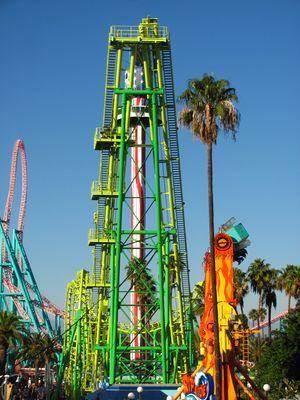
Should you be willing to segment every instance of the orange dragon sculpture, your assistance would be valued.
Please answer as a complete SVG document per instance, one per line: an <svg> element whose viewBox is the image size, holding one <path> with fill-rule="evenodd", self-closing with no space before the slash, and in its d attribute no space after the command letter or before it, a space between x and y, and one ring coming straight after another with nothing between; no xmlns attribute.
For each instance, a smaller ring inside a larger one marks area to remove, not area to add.
<svg viewBox="0 0 300 400"><path fill-rule="evenodd" d="M239 346L239 340L242 336L241 325L237 317L236 306L237 301L234 296L233 277L233 266L234 246L232 238L228 235L224 233L218 233L215 237L215 256L216 276L218 307L220 346L222 361L222 398L218 400L238 400L238 386L247 394L250 400L262 399L266 399L263 393L256 387L254 383L249 377L246 369L238 362ZM209 251L205 256L204 262L205 268L205 308L200 323L199 331L201 339L200 352L204 357L199 363L195 371L191 374L183 374L182 379L182 386L174 397L175 400L184 392L187 400L210 400L214 399L214 383L215 375L214 352L214 340L213 327L214 321L212 303L212 290L210 269L211 267ZM245 385L244 380L249 384L251 390ZM245 379L241 380L241 374Z"/></svg>

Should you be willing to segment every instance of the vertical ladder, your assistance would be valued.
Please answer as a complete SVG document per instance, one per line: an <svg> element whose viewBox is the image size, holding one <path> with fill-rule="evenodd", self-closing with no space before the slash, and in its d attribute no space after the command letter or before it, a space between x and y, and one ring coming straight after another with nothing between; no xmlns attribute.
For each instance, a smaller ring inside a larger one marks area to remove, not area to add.
<svg viewBox="0 0 300 400"><path fill-rule="evenodd" d="M248 332L244 332L243 335L242 350L242 354L244 365L248 367L250 359L249 358L249 334Z"/></svg>
<svg viewBox="0 0 300 400"><path fill-rule="evenodd" d="M117 52L115 48L109 47L108 51L107 60L106 82L105 91L105 100L104 107L103 122L103 126L107 128L111 126L112 118L112 114L113 98L115 86L114 88L115 81L116 67Z"/></svg>
<svg viewBox="0 0 300 400"><path fill-rule="evenodd" d="M180 259L181 263L181 286L185 320L186 330L191 331L190 306L190 287L188 262L185 224L184 211L184 205L182 191L182 184L180 164L179 154L178 133L176 118L176 112L175 101L171 51L170 47L167 47L162 50L162 59L164 83L166 111L167 115L169 139L169 145L171 161L172 179L174 195L174 201L177 229L177 235Z"/></svg>
<svg viewBox="0 0 300 400"><path fill-rule="evenodd" d="M100 197L98 200L97 209L98 219L97 228L97 232L99 236L103 236L104 228L105 208L106 202L106 198ZM102 159L101 168L100 180L102 187L106 188L107 182L108 170L109 154L109 150L101 150L101 161ZM94 271L96 282L100 279L100 264L102 249L102 244L99 243L95 245L95 260Z"/></svg>
<svg viewBox="0 0 300 400"><path fill-rule="evenodd" d="M103 127L107 128L111 128L112 118L112 111L114 90L116 67L117 52L115 48L109 47L108 51L107 60L107 68L105 88L104 110L103 119ZM107 184L108 174L109 150L101 150L101 175L99 179L103 188L106 188ZM104 197L100 197L98 201L97 211L98 215L98 225L97 227L98 235L103 235L104 225L104 221L106 200ZM95 245L95 252L94 271L96 282L100 279L100 267L102 248L102 244L99 243Z"/></svg>

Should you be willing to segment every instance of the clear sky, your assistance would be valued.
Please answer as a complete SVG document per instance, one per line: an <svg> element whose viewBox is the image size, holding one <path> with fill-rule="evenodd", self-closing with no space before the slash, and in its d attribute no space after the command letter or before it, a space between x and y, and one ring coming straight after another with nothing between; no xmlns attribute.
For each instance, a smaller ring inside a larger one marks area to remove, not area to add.
<svg viewBox="0 0 300 400"><path fill-rule="evenodd" d="M247 260L241 266L245 270L251 261L259 256L275 267L282 267L288 263L299 264L299 186L299 159L300 151L299 130L300 54L299 45L300 23L300 2L296 0L227 0L202 1L156 0L118 0L112 1L88 0L0 0L0 206L3 211L7 192L11 152L15 139L24 138L28 157L29 171L29 195L25 227L24 241L36 278L43 293L59 305L63 306L66 284L81 266L90 269L91 261L90 250L87 245L87 231L92 225L93 202L89 200L91 181L97 177L98 155L93 149L94 127L101 125L108 30L111 24L137 25L144 16L158 17L161 24L169 27L171 33L176 95L182 92L189 78L201 77L204 72L213 73L217 79L227 78L237 90L242 118L237 143L221 138L215 149L215 219L217 227L233 215L243 223L249 232L252 243ZM206 156L204 146L193 139L188 132L180 130L180 142L189 254L192 283L203 278L201 265L204 253L208 246ZM286 300L281 295L277 311L286 308ZM247 309L256 305L256 299L248 297Z"/></svg>

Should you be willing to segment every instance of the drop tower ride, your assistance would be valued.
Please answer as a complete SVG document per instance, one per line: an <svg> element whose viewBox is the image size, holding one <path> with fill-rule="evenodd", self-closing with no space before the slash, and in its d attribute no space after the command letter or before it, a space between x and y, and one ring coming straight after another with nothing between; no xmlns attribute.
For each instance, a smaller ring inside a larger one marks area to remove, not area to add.
<svg viewBox="0 0 300 400"><path fill-rule="evenodd" d="M139 26L112 26L109 34L103 120L102 127L96 129L93 146L100 156L98 180L92 183L91 197L97 204L94 216L94 229L90 230L88 239L93 255L92 271L80 270L76 279L68 284L66 328L64 351L66 363L65 379L72 392L88 392L97 389L100 381L106 380L109 384L122 383L180 383L181 374L190 370L193 361L192 340L193 332L190 305L190 287L178 142L170 41L169 33L166 27L160 27L155 18L144 18Z"/></svg>

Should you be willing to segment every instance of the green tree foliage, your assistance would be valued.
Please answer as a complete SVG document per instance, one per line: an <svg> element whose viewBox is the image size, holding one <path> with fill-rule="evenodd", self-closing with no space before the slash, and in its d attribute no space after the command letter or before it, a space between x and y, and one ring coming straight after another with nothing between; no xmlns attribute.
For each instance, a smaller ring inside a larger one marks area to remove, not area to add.
<svg viewBox="0 0 300 400"><path fill-rule="evenodd" d="M234 275L233 280L234 290L234 294L235 298L240 306L242 315L244 315L244 308L243 310L244 304L244 300L245 296L249 293L249 288L248 281L246 273L242 271L238 268L234 268Z"/></svg>
<svg viewBox="0 0 300 400"><path fill-rule="evenodd" d="M239 266L246 258L248 253L246 249L247 248L238 249L240 248L234 248L234 250L233 261L238 263Z"/></svg>
<svg viewBox="0 0 300 400"><path fill-rule="evenodd" d="M1 311L0 314L0 375L5 375L5 368L7 360L7 355L9 347L15 345L19 341L23 341L23 336L22 332L24 332L24 327L19 317L12 313L5 311Z"/></svg>
<svg viewBox="0 0 300 400"><path fill-rule="evenodd" d="M262 356L263 352L267 345L267 341L264 339L262 340L259 336L255 335L253 335L249 337L249 347L250 361L254 362L254 364L256 364Z"/></svg>
<svg viewBox="0 0 300 400"><path fill-rule="evenodd" d="M193 292L192 290L191 301L192 311L195 316L202 316L204 309L204 301L205 289L205 285L204 281L199 281L194 287Z"/></svg>
<svg viewBox="0 0 300 400"><path fill-rule="evenodd" d="M28 361L33 363L35 368L35 376L37 381L40 366L43 364L43 345L44 347L43 337L42 333L38 333L34 332L35 333L28 333L24 340L23 346L20 351L19 355L21 359Z"/></svg>
<svg viewBox="0 0 300 400"><path fill-rule="evenodd" d="M292 265L287 265L280 273L278 280L278 287L282 292L283 290L288 297L288 309L290 312L291 308L291 298L299 299L300 297L300 266Z"/></svg>
<svg viewBox="0 0 300 400"><path fill-rule="evenodd" d="M296 398L293 393L299 389L300 385L300 314L298 310L289 314L283 323L283 330L274 332L273 336L273 340L268 342L264 349L255 366L256 382L260 387L267 382L271 386L270 399L292 399ZM293 391L288 395L291 397L287 397L287 393Z"/></svg>
<svg viewBox="0 0 300 400"><path fill-rule="evenodd" d="M46 334L33 332L35 333L28 333L24 339L24 342L19 354L22 360L23 359L33 363L35 368L35 375L37 380L40 367L44 365L49 369L50 362L56 360L55 351L55 342Z"/></svg>
<svg viewBox="0 0 300 400"><path fill-rule="evenodd" d="M212 288L213 314L216 321L218 320L217 298L215 270L214 243L214 212L213 189L213 145L217 143L219 131L221 130L225 133L230 133L234 139L239 123L239 114L234 103L238 101L235 89L231 87L229 81L223 79L218 81L211 75L206 74L200 79L193 79L188 82L188 87L179 97L179 101L184 102L184 107L179 114L179 123L192 131L193 135L206 145L207 151L208 202L209 208L209 229L211 260L211 274ZM215 354L216 372L216 394L217 400L221 398L221 358L219 344L219 335L217 323L214 327Z"/></svg>
<svg viewBox="0 0 300 400"><path fill-rule="evenodd" d="M248 314L248 319L252 321L252 326L255 326L256 322L258 322L259 319L259 315L258 310L254 309L251 309Z"/></svg>
<svg viewBox="0 0 300 400"><path fill-rule="evenodd" d="M228 80L216 80L212 75L204 74L202 79L191 79L188 83L188 87L179 97L179 101L183 102L185 106L179 114L179 120L180 124L190 129L195 137L199 138L204 144L216 144L218 137L219 131L223 129L223 132L232 134L234 138L239 124L239 114L234 104L238 99L235 89L229 86L230 84Z"/></svg>
<svg viewBox="0 0 300 400"><path fill-rule="evenodd" d="M267 308L268 312L268 324L269 338L271 338L271 313L272 307L276 308L277 304L277 301L276 290L278 286L278 277L279 271L275 269L271 268L270 268L265 272L264 281L265 279L265 284L263 290L263 301Z"/></svg>
<svg viewBox="0 0 300 400"><path fill-rule="evenodd" d="M261 314L261 310L263 305L263 294L267 284L265 277L266 272L270 269L270 264L266 263L265 264L265 260L259 258L254 260L249 266L247 272L247 277L249 281L251 288L253 292L258 294L259 298L258 303L258 313ZM263 318L258 318L258 329L260 326L260 320Z"/></svg>
<svg viewBox="0 0 300 400"><path fill-rule="evenodd" d="M127 279L131 281L131 284L135 289L139 296L140 303L145 304L155 301L156 283L152 275L150 270L147 266L145 262L135 257L128 263L129 264L125 267L127 272Z"/></svg>
<svg viewBox="0 0 300 400"><path fill-rule="evenodd" d="M267 311L263 306L259 311L259 319L260 321L264 321L266 317L267 313Z"/></svg>
<svg viewBox="0 0 300 400"><path fill-rule="evenodd" d="M237 315L238 317L239 322L240 320L241 325L243 328L244 329L248 329L249 327L249 322L248 317L244 314L239 314Z"/></svg>
<svg viewBox="0 0 300 400"><path fill-rule="evenodd" d="M28 361L34 365L35 369L35 381L38 382L39 370L40 367L45 366L45 378L47 394L47 399L49 398L50 394L49 390L50 386L50 363L56 361L56 344L55 340L51 339L48 334L33 332L35 333L28 333L25 338L23 345L19 353L19 357L24 360Z"/></svg>
<svg viewBox="0 0 300 400"><path fill-rule="evenodd" d="M263 307L259 310L255 309L251 309L248 314L248 317L251 321L252 319L252 325L255 326L255 325L259 326L260 322L264 320L267 314L267 310Z"/></svg>

